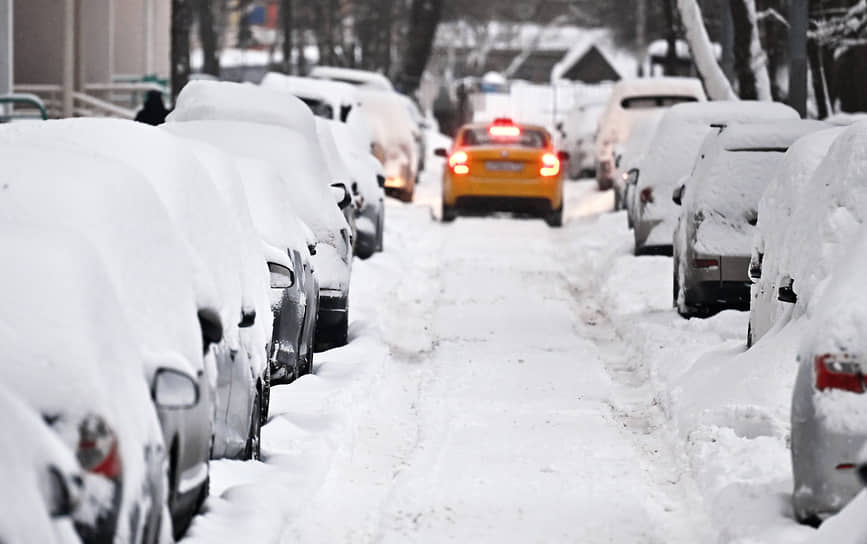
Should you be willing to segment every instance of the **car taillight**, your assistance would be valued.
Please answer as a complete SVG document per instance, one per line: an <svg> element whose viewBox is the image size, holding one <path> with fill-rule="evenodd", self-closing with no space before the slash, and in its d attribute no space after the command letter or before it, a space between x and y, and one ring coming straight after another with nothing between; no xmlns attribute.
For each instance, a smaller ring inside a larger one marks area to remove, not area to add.
<svg viewBox="0 0 867 544"><path fill-rule="evenodd" d="M694 259L693 264L694 268L710 268L719 266L718 260L714 259Z"/></svg>
<svg viewBox="0 0 867 544"><path fill-rule="evenodd" d="M639 196L642 203L653 203L654 201L653 195L653 191L651 187L647 187L642 189Z"/></svg>
<svg viewBox="0 0 867 544"><path fill-rule="evenodd" d="M104 419L96 415L89 415L79 424L79 440L76 454L80 465L88 472L102 475L110 479L116 479L121 473L121 461L116 436Z"/></svg>
<svg viewBox="0 0 867 544"><path fill-rule="evenodd" d="M542 157L542 166L540 170L541 177L550 177L558 175L560 171L560 159L553 153L545 153Z"/></svg>
<svg viewBox="0 0 867 544"><path fill-rule="evenodd" d="M464 175L469 172L468 161L468 156L466 152L462 151L457 151L450 156L448 160L450 167L455 174L460 175Z"/></svg>
<svg viewBox="0 0 867 544"><path fill-rule="evenodd" d="M860 364L852 360L851 354L834 355L830 354L816 356L814 364L816 388L821 391L828 389L835 389L848 391L856 393L864 393L863 375Z"/></svg>

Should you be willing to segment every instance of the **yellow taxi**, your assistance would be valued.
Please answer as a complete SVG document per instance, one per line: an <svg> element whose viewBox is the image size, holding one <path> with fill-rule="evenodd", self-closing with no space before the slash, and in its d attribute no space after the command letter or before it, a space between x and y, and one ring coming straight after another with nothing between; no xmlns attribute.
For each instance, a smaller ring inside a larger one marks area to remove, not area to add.
<svg viewBox="0 0 867 544"><path fill-rule="evenodd" d="M461 211L510 211L531 212L542 216L550 226L561 226L563 219L563 162L568 160L568 154L554 150L551 136L544 127L514 123L511 119L499 118L488 124L466 124L457 132L451 152L441 148L434 153L449 160L443 174L443 221L453 221Z"/></svg>

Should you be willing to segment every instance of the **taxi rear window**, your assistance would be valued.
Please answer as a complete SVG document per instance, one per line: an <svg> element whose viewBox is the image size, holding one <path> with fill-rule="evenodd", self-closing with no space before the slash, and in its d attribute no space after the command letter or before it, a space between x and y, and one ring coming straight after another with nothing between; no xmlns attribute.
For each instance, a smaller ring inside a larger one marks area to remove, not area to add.
<svg viewBox="0 0 867 544"><path fill-rule="evenodd" d="M470 128L465 130L462 135L460 145L465 147L480 146L493 146L500 145L517 146L531 148L543 148L547 147L547 138L543 131L531 129L521 129L520 134L516 136L499 136L491 135L487 127L480 128Z"/></svg>

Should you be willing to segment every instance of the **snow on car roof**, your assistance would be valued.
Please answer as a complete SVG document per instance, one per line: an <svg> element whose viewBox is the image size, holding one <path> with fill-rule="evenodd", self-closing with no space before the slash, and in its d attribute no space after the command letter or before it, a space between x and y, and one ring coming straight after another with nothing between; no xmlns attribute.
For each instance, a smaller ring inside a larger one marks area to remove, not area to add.
<svg viewBox="0 0 867 544"><path fill-rule="evenodd" d="M413 150L415 145L412 132L413 122L405 105L398 94L391 92L384 92L373 90L365 90L360 92L364 109L368 114L371 122L374 142L380 145L386 150L401 150L407 158L412 157Z"/></svg>
<svg viewBox="0 0 867 544"><path fill-rule="evenodd" d="M612 101L619 101L623 98L631 96L656 95L682 95L693 96L701 100L705 100L705 93L701 81L695 78L685 77L654 77L650 78L638 78L622 80L614 84L612 88Z"/></svg>
<svg viewBox="0 0 867 544"><path fill-rule="evenodd" d="M331 101L340 105L355 106L360 102L356 88L350 84L332 80L295 76L272 72L268 72L260 83L263 87L279 91L288 92L300 97Z"/></svg>
<svg viewBox="0 0 867 544"><path fill-rule="evenodd" d="M360 85L383 91L395 91L391 82L386 76L377 72L347 68L327 66L315 66L310 73L310 77L320 79L326 79Z"/></svg>
<svg viewBox="0 0 867 544"><path fill-rule="evenodd" d="M190 136L209 143L235 156L263 160L276 169L288 186L293 206L298 215L314 232L318 241L336 244L340 229L346 228L346 221L328 189L330 183L325 158L314 132L312 138L299 132L278 126L236 121L191 121L182 123L173 123L166 129L177 134ZM315 121L311 114L311 127L315 132Z"/></svg>
<svg viewBox="0 0 867 544"><path fill-rule="evenodd" d="M131 327L148 353L147 368L151 373L159 366L171 366L183 369L193 375L202 367L202 345L192 280L193 256L177 231L158 195L145 178L126 165L100 156L91 150L44 143L29 145L6 143L0 151L0 158L4 165L4 191L0 192L0 217L6 222L17 222L78 232L97 250L120 299L129 312ZM4 127L0 134L5 134L10 127Z"/></svg>
<svg viewBox="0 0 867 544"><path fill-rule="evenodd" d="M238 121L280 126L303 131L312 135L315 131L313 115L308 106L293 94L256 85L229 82L191 81L183 88L177 98L174 111L167 117L167 122L201 121L210 120Z"/></svg>
<svg viewBox="0 0 867 544"><path fill-rule="evenodd" d="M748 254L754 233L759 200L773 174L782 161L789 146L802 136L828 127L827 123L805 120L791 120L764 124L732 125L718 133L710 132L702 146L699 161L687 183L682 213L693 214L700 211L704 219L698 226L696 245L702 251L709 254L742 255Z"/></svg>

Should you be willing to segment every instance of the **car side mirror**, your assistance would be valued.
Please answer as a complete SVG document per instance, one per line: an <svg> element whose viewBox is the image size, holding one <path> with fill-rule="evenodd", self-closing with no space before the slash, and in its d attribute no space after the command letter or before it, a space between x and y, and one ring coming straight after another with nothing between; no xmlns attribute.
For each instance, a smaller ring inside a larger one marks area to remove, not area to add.
<svg viewBox="0 0 867 544"><path fill-rule="evenodd" d="M355 195L359 195L359 187L357 182L353 181L351 186L352 192Z"/></svg>
<svg viewBox="0 0 867 544"><path fill-rule="evenodd" d="M627 176L626 183L629 185L636 185L638 181L639 177L639 168L632 168L627 172Z"/></svg>
<svg viewBox="0 0 867 544"><path fill-rule="evenodd" d="M752 283L758 283L761 279L762 272L762 268L763 254L759 253L753 255L750 260L748 272L748 277Z"/></svg>
<svg viewBox="0 0 867 544"><path fill-rule="evenodd" d="M295 274L291 269L281 264L268 262L268 266L270 275L270 287L273 289L286 289L292 287L295 283Z"/></svg>
<svg viewBox="0 0 867 544"><path fill-rule="evenodd" d="M185 409L194 407L199 401L199 387L195 380L186 373L170 368L160 368L156 373L154 380L152 394L154 401L158 408L165 409Z"/></svg>
<svg viewBox="0 0 867 544"><path fill-rule="evenodd" d="M255 309L251 309L242 309L241 315L241 319L237 326L240 328L249 328L255 324L256 317L256 313Z"/></svg>
<svg viewBox="0 0 867 544"><path fill-rule="evenodd" d="M860 463L856 468L856 472L862 485L867 486L867 463Z"/></svg>
<svg viewBox="0 0 867 544"><path fill-rule="evenodd" d="M570 155L568 152L564 151L557 151L557 156L560 161L566 162L570 160Z"/></svg>
<svg viewBox="0 0 867 544"><path fill-rule="evenodd" d="M386 179L384 175L378 174L377 173L376 180L377 178L377 183L380 188L384 188L385 186Z"/></svg>
<svg viewBox="0 0 867 544"><path fill-rule="evenodd" d="M205 354L210 346L221 341L223 336L223 331L220 317L214 310L207 308L199 310L197 315L199 320L202 335L203 347Z"/></svg>
<svg viewBox="0 0 867 544"><path fill-rule="evenodd" d="M434 155L438 157L447 158L448 156L448 151L444 148L436 148L434 151Z"/></svg>
<svg viewBox="0 0 867 544"><path fill-rule="evenodd" d="M332 193L340 209L342 210L348 207L352 201L352 196L345 184L339 182L331 184Z"/></svg>
<svg viewBox="0 0 867 544"><path fill-rule="evenodd" d="M683 195L685 191L685 185L681 185L675 189L672 194L672 200L676 205L681 206L682 202Z"/></svg>
<svg viewBox="0 0 867 544"><path fill-rule="evenodd" d="M793 288L794 280L790 279L778 288L778 301L789 304L793 304L797 303L798 298L796 293Z"/></svg>

